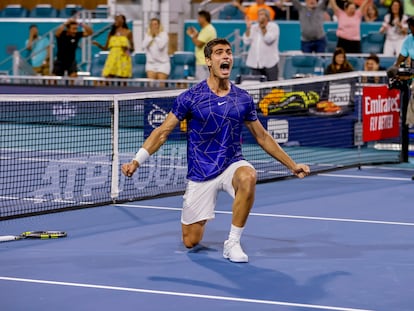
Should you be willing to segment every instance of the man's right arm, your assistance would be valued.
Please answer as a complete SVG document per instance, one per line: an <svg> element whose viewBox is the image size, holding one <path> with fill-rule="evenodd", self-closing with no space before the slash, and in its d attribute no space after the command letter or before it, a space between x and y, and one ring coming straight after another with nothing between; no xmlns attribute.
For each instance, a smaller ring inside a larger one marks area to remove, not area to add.
<svg viewBox="0 0 414 311"><path fill-rule="evenodd" d="M151 155L155 153L166 141L169 135L174 129L178 125L179 121L177 117L171 112L167 116L163 123L157 128L153 130L148 138L144 142L141 148L145 149L148 154ZM131 177L134 173L138 167L143 164L138 162L137 160L133 159L130 163L127 163L122 166L122 171L125 176Z"/></svg>

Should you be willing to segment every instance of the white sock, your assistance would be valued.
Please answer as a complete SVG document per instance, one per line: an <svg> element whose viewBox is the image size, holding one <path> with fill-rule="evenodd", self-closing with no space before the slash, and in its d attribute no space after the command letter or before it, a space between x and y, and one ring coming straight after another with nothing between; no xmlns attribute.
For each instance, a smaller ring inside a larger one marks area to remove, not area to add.
<svg viewBox="0 0 414 311"><path fill-rule="evenodd" d="M240 241L240 239L244 229L244 227L240 227L234 226L232 223L228 239L230 240L239 241Z"/></svg>

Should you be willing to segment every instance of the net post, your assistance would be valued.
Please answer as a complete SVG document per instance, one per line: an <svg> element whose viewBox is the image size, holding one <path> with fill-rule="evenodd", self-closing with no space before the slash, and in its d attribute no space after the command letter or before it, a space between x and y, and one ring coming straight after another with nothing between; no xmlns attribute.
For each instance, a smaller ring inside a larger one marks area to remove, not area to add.
<svg viewBox="0 0 414 311"><path fill-rule="evenodd" d="M112 131L111 135L112 139L112 166L111 195L111 199L115 202L119 195L119 102L117 96L114 96L111 111L111 127Z"/></svg>

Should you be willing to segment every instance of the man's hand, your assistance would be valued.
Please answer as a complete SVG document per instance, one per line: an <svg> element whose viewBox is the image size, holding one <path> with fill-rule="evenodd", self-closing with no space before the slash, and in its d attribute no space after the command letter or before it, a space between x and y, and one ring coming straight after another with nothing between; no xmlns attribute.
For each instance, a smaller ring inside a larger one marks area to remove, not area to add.
<svg viewBox="0 0 414 311"><path fill-rule="evenodd" d="M295 168L291 171L299 178L304 178L304 177L309 175L310 173L310 169L307 165L303 164L297 164Z"/></svg>
<svg viewBox="0 0 414 311"><path fill-rule="evenodd" d="M130 163L126 163L122 165L122 172L125 176L130 177L132 176L139 166L138 162L134 160L133 159Z"/></svg>

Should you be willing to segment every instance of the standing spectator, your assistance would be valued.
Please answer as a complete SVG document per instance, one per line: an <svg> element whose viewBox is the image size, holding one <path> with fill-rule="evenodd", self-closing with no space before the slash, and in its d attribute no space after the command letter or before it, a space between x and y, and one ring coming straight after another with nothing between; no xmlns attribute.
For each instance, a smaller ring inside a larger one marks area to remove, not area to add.
<svg viewBox="0 0 414 311"><path fill-rule="evenodd" d="M298 0L292 0L293 5L298 12L301 31L301 48L302 52L306 53L310 53L314 52L319 53L324 53L326 50L327 41L326 43L326 35L323 26L325 14L329 0L323 0L319 2L319 4L317 0L305 0L305 6Z"/></svg>
<svg viewBox="0 0 414 311"><path fill-rule="evenodd" d="M217 37L216 29L214 27L211 23L211 14L207 11L202 10L198 12L198 22L201 28L199 33L195 27L189 27L186 32L191 38L195 46L196 68L196 79L201 80L206 79L209 75L208 67L207 67L204 54L204 48L207 43L208 42Z"/></svg>
<svg viewBox="0 0 414 311"><path fill-rule="evenodd" d="M76 60L76 51L78 47L78 44L82 37L87 37L92 35L93 31L91 27L85 24L79 24L76 20L71 18L57 28L55 35L57 39L57 57L54 63L53 73L58 76L63 76L67 74L70 77L77 77L77 72L78 70ZM78 31L79 26L83 27L83 31Z"/></svg>
<svg viewBox="0 0 414 311"><path fill-rule="evenodd" d="M379 14L377 6L376 7L375 3L368 3L365 9L365 11L363 15L363 21L366 22L373 22L378 21L379 17Z"/></svg>
<svg viewBox="0 0 414 311"><path fill-rule="evenodd" d="M35 25L31 25L29 28L29 37L26 42L26 48L29 53L28 59L33 69L37 74L44 75L49 75L50 72L49 67L49 58L50 60L49 53L50 55L49 48L49 41L48 37L39 37L38 27Z"/></svg>
<svg viewBox="0 0 414 311"><path fill-rule="evenodd" d="M414 63L410 60L414 59L414 17L412 16L407 19L407 24L409 28L410 32L410 34L405 37L395 64L396 67L399 67L401 63L408 61L410 61L410 67L414 67Z"/></svg>
<svg viewBox="0 0 414 311"><path fill-rule="evenodd" d="M143 44L144 49L146 54L146 63L145 67L147 78L161 80L167 79L170 73L171 67L170 62L170 58L168 54L168 43L169 41L168 34L164 31L159 19L157 18L151 18L148 30L144 37Z"/></svg>
<svg viewBox="0 0 414 311"><path fill-rule="evenodd" d="M245 17L251 21L258 21L259 17L259 14L258 14L261 9L265 9L267 10L269 14L270 20L274 20L275 16L275 13L273 9L269 6L265 4L265 0L256 0L256 3L249 6L244 9Z"/></svg>
<svg viewBox="0 0 414 311"><path fill-rule="evenodd" d="M414 4L412 0L403 0L403 2L404 14L410 17L413 16L414 16Z"/></svg>
<svg viewBox="0 0 414 311"><path fill-rule="evenodd" d="M102 77L113 78L132 78L132 65L131 52L134 52L134 47L132 34L127 25L125 15L118 15L114 17L114 22L108 35L105 46L102 45L95 41L92 43L103 50L109 50L109 51L102 73Z"/></svg>
<svg viewBox="0 0 414 311"><path fill-rule="evenodd" d="M408 17L403 13L403 9L402 4L399 0L393 0L389 8L388 13L384 17L384 21L379 31L386 34L386 38L384 43L383 54L387 56L397 56L400 51L403 42L408 32L408 28L407 21Z"/></svg>
<svg viewBox="0 0 414 311"><path fill-rule="evenodd" d="M364 0L358 10L354 2L346 2L344 5L344 9L341 9L337 4L335 0L330 0L330 4L333 10L338 22L337 35L338 39L337 43L337 47L341 47L348 53L361 53L361 38L360 29L363 13L366 6L370 0Z"/></svg>
<svg viewBox="0 0 414 311"><path fill-rule="evenodd" d="M270 15L268 10L260 8L258 16L259 16L258 23L253 24L249 19L246 19L246 31L243 35L243 44L250 45L246 62L253 75L265 75L268 81L273 81L278 80L279 69L278 65L280 57L279 54L279 37L280 33L279 26L275 23L270 21Z"/></svg>
<svg viewBox="0 0 414 311"><path fill-rule="evenodd" d="M131 178L138 168L167 141L168 136L180 121L188 120L187 151L188 166L187 173L188 182L186 188L181 216L182 241L186 248L196 247L202 240L207 223L214 218L217 194L221 191L226 191L233 199L232 207L233 213L228 238L223 245L223 257L233 262L248 262L248 255L243 251L240 241L251 209L254 203L257 175L255 168L243 156L240 138L244 126L249 130L261 148L285 166L296 176L303 178L311 172L308 165L296 163L279 145L263 126L257 116L256 105L248 92L231 83L230 78L233 61L233 57L230 43L225 39L216 39L206 43L205 56L210 72L209 77L178 96L175 100L170 111L160 126L153 130L131 161L122 165L122 174Z"/></svg>
<svg viewBox="0 0 414 311"><path fill-rule="evenodd" d="M354 70L352 66L347 59L345 50L343 48L339 47L337 47L333 54L331 63L329 64L325 70L325 74L332 74L350 72Z"/></svg>
<svg viewBox="0 0 414 311"><path fill-rule="evenodd" d="M242 7L243 0L233 0L231 3L223 7L223 8L219 13L219 19L232 20L244 20L245 16L244 9L243 5Z"/></svg>

